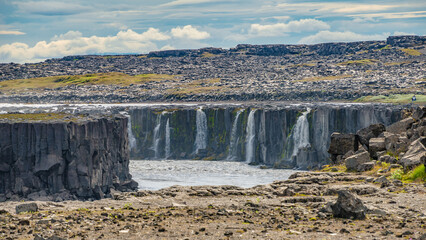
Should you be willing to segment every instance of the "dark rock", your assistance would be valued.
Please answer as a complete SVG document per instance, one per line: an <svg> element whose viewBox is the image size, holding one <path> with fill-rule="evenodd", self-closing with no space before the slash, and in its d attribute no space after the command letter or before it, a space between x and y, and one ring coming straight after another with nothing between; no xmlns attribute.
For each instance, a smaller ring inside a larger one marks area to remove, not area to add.
<svg viewBox="0 0 426 240"><path fill-rule="evenodd" d="M391 182L384 176L381 176L377 178L372 182L382 184L387 184Z"/></svg>
<svg viewBox="0 0 426 240"><path fill-rule="evenodd" d="M369 153L365 151L361 151L361 152L347 158L345 161L346 168L351 171L358 171L358 169L361 165L362 164L370 161L370 157Z"/></svg>
<svg viewBox="0 0 426 240"><path fill-rule="evenodd" d="M375 159L377 159L377 153L381 151L386 150L385 142L385 138L371 138L369 141L369 152L371 157Z"/></svg>
<svg viewBox="0 0 426 240"><path fill-rule="evenodd" d="M358 136L359 142L365 146L369 147L369 142L371 138L376 138L386 130L385 126L383 124L379 123L380 124L373 124L366 128L360 129L362 130L357 131L356 135Z"/></svg>
<svg viewBox="0 0 426 240"><path fill-rule="evenodd" d="M359 198L356 198L353 194L346 190L340 190L342 191L338 191L338 198L336 202L336 203L331 206L333 212L333 216L335 217L344 218L351 218L361 220L365 219L366 216L365 213L367 209Z"/></svg>
<svg viewBox="0 0 426 240"><path fill-rule="evenodd" d="M328 151L330 154L339 155L345 155L347 152L352 151L356 151L358 150L358 146L356 138L357 137L353 134L348 134L334 133L331 135L331 139L330 146Z"/></svg>
<svg viewBox="0 0 426 240"><path fill-rule="evenodd" d="M426 117L426 107L418 107L414 109L413 114L412 116L414 120L418 121Z"/></svg>
<svg viewBox="0 0 426 240"><path fill-rule="evenodd" d="M414 119L410 117L405 119L404 119L391 125L387 127L386 126L386 131L390 133L398 134L404 132L408 129L412 127L410 126L414 123Z"/></svg>
<svg viewBox="0 0 426 240"><path fill-rule="evenodd" d="M399 162L404 168L409 169L416 167L421 164L425 162L426 156L426 146L425 148L426 138L422 137L413 142L408 148L408 150L399 161Z"/></svg>
<svg viewBox="0 0 426 240"><path fill-rule="evenodd" d="M38 205L35 203L30 203L26 204L21 204L16 206L16 213L18 214L24 212L37 212L38 210Z"/></svg>
<svg viewBox="0 0 426 240"><path fill-rule="evenodd" d="M362 163L362 164L358 166L357 171L360 172L368 171L374 168L375 164L376 163L372 161L370 162Z"/></svg>

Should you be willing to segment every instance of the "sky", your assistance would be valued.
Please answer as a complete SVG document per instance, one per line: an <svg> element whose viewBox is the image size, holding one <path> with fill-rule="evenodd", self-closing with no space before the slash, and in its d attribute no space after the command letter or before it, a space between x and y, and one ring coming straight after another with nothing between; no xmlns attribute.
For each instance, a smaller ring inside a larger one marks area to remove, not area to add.
<svg viewBox="0 0 426 240"><path fill-rule="evenodd" d="M0 0L0 63L14 62L18 63L39 62L49 58L54 58L72 55L99 54L119 54L134 53L139 54L168 49L191 49L207 47L231 48L241 43L252 44L311 44L327 42L343 42L369 40L384 40L391 35L426 35L426 1L422 0L359 1L277 0L149 0L74 0L70 1L28 0Z"/></svg>

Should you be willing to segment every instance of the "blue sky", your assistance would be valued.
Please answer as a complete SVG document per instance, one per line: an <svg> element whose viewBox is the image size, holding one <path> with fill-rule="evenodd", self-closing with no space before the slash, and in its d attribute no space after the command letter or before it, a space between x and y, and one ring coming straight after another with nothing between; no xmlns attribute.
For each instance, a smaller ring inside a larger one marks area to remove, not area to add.
<svg viewBox="0 0 426 240"><path fill-rule="evenodd" d="M231 48L240 43L259 44L281 43L288 44L331 42L337 41L382 40L391 35L411 34L426 35L426 0L392 1L364 1L272 0L268 1L244 0L162 0L149 1L123 0L119 1L107 0L40 1L34 0L0 0L0 62L36 62L55 57L84 54L127 53L146 53L150 51L165 49L179 49L209 47Z"/></svg>

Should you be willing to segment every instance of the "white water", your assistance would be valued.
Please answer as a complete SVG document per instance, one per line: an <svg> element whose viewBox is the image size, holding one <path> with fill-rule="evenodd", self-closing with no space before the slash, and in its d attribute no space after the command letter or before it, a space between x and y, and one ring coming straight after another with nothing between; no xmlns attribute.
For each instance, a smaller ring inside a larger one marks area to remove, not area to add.
<svg viewBox="0 0 426 240"><path fill-rule="evenodd" d="M159 150L160 134L161 122L161 118L162 114L160 115L161 114L157 115L156 124L155 129L154 127L153 137L153 141L152 150L154 150L155 154L155 159L159 159Z"/></svg>
<svg viewBox="0 0 426 240"><path fill-rule="evenodd" d="M207 145L208 128L207 127L207 119L206 115L203 111L201 107L197 110L196 117L196 126L197 130L195 142L195 153L198 153L199 148L200 149L206 149Z"/></svg>
<svg viewBox="0 0 426 240"><path fill-rule="evenodd" d="M250 163L253 162L254 154L254 150L255 130L255 122L254 118L256 110L251 110L248 118L246 130L246 163Z"/></svg>
<svg viewBox="0 0 426 240"><path fill-rule="evenodd" d="M171 143L170 134L170 127L169 118L168 118L166 123L165 144L165 159L168 159L170 156Z"/></svg>
<svg viewBox="0 0 426 240"><path fill-rule="evenodd" d="M230 144L229 151L228 153L227 160L231 160L233 161L237 160L237 146L239 141L239 137L237 136L237 132L238 122L240 114L245 110L243 109L242 109L237 112L237 113L232 126Z"/></svg>
<svg viewBox="0 0 426 240"><path fill-rule="evenodd" d="M305 149L309 147L310 147L309 134L309 125L307 117L311 110L310 108L307 108L307 111L306 111L298 118L295 126L293 132L293 140L294 146L293 150L292 157L297 155L301 149Z"/></svg>
<svg viewBox="0 0 426 240"><path fill-rule="evenodd" d="M139 183L139 189L146 190L155 190L176 185L186 186L209 185L232 185L242 187L252 187L261 184L268 184L278 180L286 180L290 175L297 171L285 169L261 169L257 166L250 166L242 162L212 161L175 160L131 160L129 167L133 179Z"/></svg>
<svg viewBox="0 0 426 240"><path fill-rule="evenodd" d="M126 115L128 118L128 126L127 126L129 142L129 146L130 150L136 147L136 139L133 134L132 130L132 126L131 117L130 115Z"/></svg>

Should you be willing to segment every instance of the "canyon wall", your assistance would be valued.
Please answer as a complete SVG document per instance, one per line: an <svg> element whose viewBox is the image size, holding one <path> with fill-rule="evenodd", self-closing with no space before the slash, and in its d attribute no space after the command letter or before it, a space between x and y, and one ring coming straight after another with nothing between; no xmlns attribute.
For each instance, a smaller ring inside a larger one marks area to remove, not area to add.
<svg viewBox="0 0 426 240"><path fill-rule="evenodd" d="M9 199L16 196L37 199L47 196L54 196L53 200L63 200L79 198L102 198L110 193L112 189L125 191L137 188L137 184L131 180L129 172L129 155L127 129L127 118L120 115L113 115L97 117L70 116L60 120L56 119L43 121L23 120L21 119L32 114L23 114L19 121L7 119L4 114L0 121L0 199Z"/></svg>
<svg viewBox="0 0 426 240"><path fill-rule="evenodd" d="M244 161L250 164L260 164L280 168L293 168L308 169L320 166L329 162L329 156L327 152L330 141L330 136L332 132L352 133L373 123L391 124L401 119L402 107L382 104L317 104L312 106L294 105L266 107L220 106L197 106L175 109L158 107L154 108L150 107L135 109L129 111L131 123L131 138L134 143L131 150L131 159L194 159Z"/></svg>

